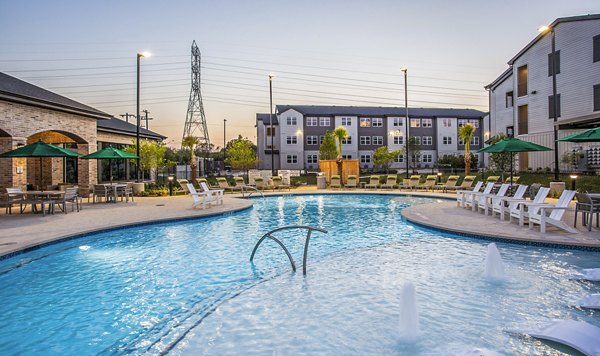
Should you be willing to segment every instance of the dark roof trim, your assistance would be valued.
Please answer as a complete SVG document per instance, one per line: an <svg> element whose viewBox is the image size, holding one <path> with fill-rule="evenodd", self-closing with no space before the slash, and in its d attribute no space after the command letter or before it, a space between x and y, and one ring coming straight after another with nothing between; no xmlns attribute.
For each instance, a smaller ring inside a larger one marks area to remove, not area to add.
<svg viewBox="0 0 600 356"><path fill-rule="evenodd" d="M501 84L512 75L513 71L513 67L509 67L496 79L491 83L483 87L487 90L495 90L495 88Z"/></svg>
<svg viewBox="0 0 600 356"><path fill-rule="evenodd" d="M24 97L19 96L14 94L9 94L0 91L0 100L3 100L16 103L48 109L54 110L62 112L84 116L93 118L98 119L106 119L112 116L109 114L99 114L99 112L95 112L83 110L57 104L47 102L37 99L32 99Z"/></svg>
<svg viewBox="0 0 600 356"><path fill-rule="evenodd" d="M113 117L108 120L101 120L97 121L97 131L101 132L112 133L123 135L127 136L136 137L136 125L124 121ZM157 140L163 140L167 138L167 137L152 131L148 130L144 128L140 127L139 131L142 138L147 138Z"/></svg>
<svg viewBox="0 0 600 356"><path fill-rule="evenodd" d="M579 21L596 20L600 19L600 14L587 14L589 15L584 15L568 17L558 18L548 26L550 30L553 29L560 23ZM545 36L551 32L547 31L539 34L510 60L509 59L508 64L512 66L515 61L526 52L534 45Z"/></svg>

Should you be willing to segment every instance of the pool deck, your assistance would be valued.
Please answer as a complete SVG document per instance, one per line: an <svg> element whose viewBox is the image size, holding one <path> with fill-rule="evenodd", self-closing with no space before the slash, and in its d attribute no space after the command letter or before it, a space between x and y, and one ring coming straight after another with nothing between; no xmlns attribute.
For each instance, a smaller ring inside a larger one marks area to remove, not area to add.
<svg viewBox="0 0 600 356"><path fill-rule="evenodd" d="M8 255L46 243L97 231L131 225L181 219L197 218L243 210L252 206L252 200L238 198L240 194L226 194L224 203L204 210L191 208L191 197L185 196L136 198L135 202L111 204L101 203L93 204L84 202L84 208L79 212L71 213L69 205L68 215L58 211L53 215L41 216L28 213L18 215L18 208L10 215L5 215L3 208L0 214L0 256ZM457 207L455 200L440 200L436 202L413 206L402 210L403 217L408 221L420 225L470 235L492 236L501 239L600 249L600 229L594 227L591 232L579 225L577 234L573 234L548 226L546 234L541 234L538 226L532 229L521 227L514 220L512 223ZM312 193L327 194L335 193L386 194L453 198L454 194L403 191L327 190L318 190L313 187L302 187L289 191L265 193L265 196L285 194L308 194ZM572 225L573 219L573 211L567 211L563 220Z"/></svg>

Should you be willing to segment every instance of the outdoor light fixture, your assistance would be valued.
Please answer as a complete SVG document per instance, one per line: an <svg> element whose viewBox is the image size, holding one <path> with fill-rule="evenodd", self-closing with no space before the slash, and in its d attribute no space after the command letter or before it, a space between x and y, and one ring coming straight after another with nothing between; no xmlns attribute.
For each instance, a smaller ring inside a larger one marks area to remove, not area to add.
<svg viewBox="0 0 600 356"><path fill-rule="evenodd" d="M169 193L171 197L173 194L173 187L174 175L170 174L168 177L169 185Z"/></svg>
<svg viewBox="0 0 600 356"><path fill-rule="evenodd" d="M136 159L136 182L140 183L140 173L141 169L140 164L140 57L149 57L152 55L148 52L138 52L136 56L137 58L137 76L136 99L136 155L138 156Z"/></svg>
<svg viewBox="0 0 600 356"><path fill-rule="evenodd" d="M438 172L437 175L437 181L439 185L441 182L441 178L443 174L442 172Z"/></svg>
<svg viewBox="0 0 600 356"><path fill-rule="evenodd" d="M576 189L576 179L579 177L575 174L571 174L573 175L570 175L571 181L571 190L575 191Z"/></svg>
<svg viewBox="0 0 600 356"><path fill-rule="evenodd" d="M274 76L271 72L268 76L269 80L269 84L270 104L270 125L271 147L271 160L272 176L275 176L276 174L274 163L274 142L273 121L273 114L272 109L273 111L272 98L272 79Z"/></svg>

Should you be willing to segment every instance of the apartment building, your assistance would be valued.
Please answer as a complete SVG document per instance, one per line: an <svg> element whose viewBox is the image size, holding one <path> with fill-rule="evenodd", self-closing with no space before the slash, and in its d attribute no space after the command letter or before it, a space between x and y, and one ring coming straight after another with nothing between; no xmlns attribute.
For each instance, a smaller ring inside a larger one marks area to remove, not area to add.
<svg viewBox="0 0 600 356"><path fill-rule="evenodd" d="M490 111L489 130L492 136L501 132L549 147L554 148L554 127L558 128L558 136L563 137L578 131L600 125L600 14L558 18L508 61L509 68L485 88L489 91ZM519 154L519 169L554 167L554 152ZM559 147L559 156L576 148L574 144L560 142ZM554 120L554 78L556 83L556 124Z"/></svg>
<svg viewBox="0 0 600 356"><path fill-rule="evenodd" d="M256 114L257 143L261 169L272 169L271 161L275 165L275 169L298 169L317 170L319 166L319 148L326 132L341 126L346 128L349 136L342 143L342 151L345 159L358 159L362 169L373 167L373 154L376 148L386 145L389 150L404 149L406 141L407 128L409 137L414 137L420 148L420 157L410 165L419 168L434 168L439 156L464 154L464 143L458 139L458 128L467 123L475 124L476 130L475 136L471 142L473 151L483 147L483 130L482 121L485 113L476 110L464 109L409 108L409 128L405 126L405 108L389 107L321 106L299 105L276 105L276 113L270 121L269 114ZM396 158L391 168L402 169L406 167L405 157L401 155Z"/></svg>

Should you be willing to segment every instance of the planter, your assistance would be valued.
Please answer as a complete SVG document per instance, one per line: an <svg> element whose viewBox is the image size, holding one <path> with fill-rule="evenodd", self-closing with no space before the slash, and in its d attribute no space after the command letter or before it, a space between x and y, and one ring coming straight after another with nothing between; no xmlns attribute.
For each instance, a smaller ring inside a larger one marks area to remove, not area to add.
<svg viewBox="0 0 600 356"><path fill-rule="evenodd" d="M550 195L553 196L560 196L565 189L565 182L550 182L549 187L550 185Z"/></svg>
<svg viewBox="0 0 600 356"><path fill-rule="evenodd" d="M145 183L133 183L133 194L136 195L140 194L140 193L145 191Z"/></svg>

